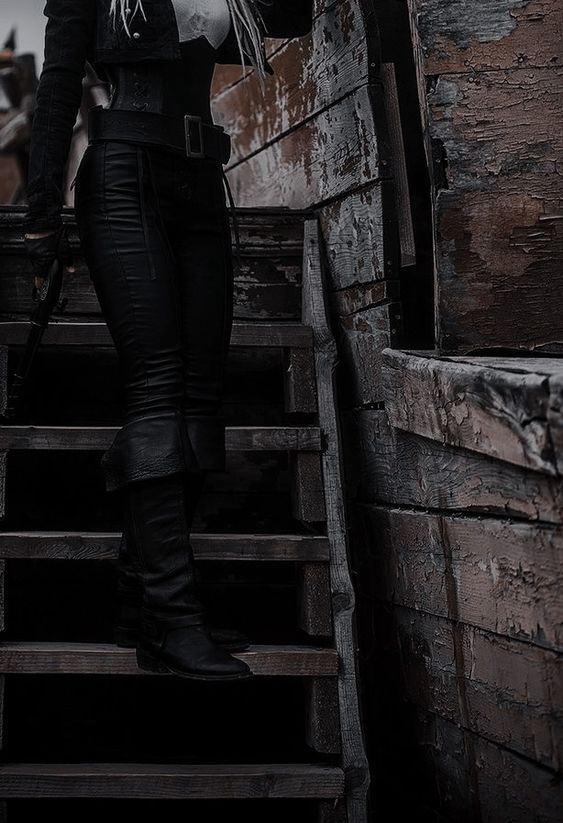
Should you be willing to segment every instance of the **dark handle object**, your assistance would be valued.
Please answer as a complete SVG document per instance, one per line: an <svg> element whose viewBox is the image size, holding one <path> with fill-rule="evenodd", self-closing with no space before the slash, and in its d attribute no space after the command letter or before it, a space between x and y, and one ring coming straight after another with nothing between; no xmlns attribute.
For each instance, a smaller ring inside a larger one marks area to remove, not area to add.
<svg viewBox="0 0 563 823"><path fill-rule="evenodd" d="M9 387L5 412L2 416L5 422L13 421L18 409L23 388L31 370L37 350L54 308L57 304L62 285L63 265L57 257L51 265L41 287L37 289L37 303L30 316L31 327L25 347Z"/></svg>

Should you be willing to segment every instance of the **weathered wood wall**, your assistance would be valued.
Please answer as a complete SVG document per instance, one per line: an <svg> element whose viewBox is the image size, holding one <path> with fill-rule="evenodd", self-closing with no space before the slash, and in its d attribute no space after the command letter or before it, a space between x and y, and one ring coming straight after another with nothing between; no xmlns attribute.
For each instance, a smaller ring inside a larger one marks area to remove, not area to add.
<svg viewBox="0 0 563 823"><path fill-rule="evenodd" d="M457 0L408 0L411 13L411 28L417 56L420 102L425 120L427 155L433 178L437 340L442 351L468 351L476 347L504 346L532 348L563 341L563 230L560 175L557 170L563 147L561 124L561 45L563 33L563 8L554 0L482 0L476 4Z"/></svg>
<svg viewBox="0 0 563 823"><path fill-rule="evenodd" d="M563 713L559 688L561 551L560 378L543 368L505 369L499 362L458 364L423 357L391 363L381 350L411 344L413 328L401 329L400 266L408 264L408 202L391 120L397 112L384 81L394 73L380 62L377 15L393 15L392 4L355 0L318 3L312 37L271 45L274 70L264 101L255 79L228 68L216 75L216 113L235 138L235 154L229 173L238 203L315 207L321 215L329 270L329 299L341 359L340 396L356 589L363 619L364 705L368 727L376 810L415 811L419 820L491 823L553 823L557 818L562 743L556 731ZM557 164L562 142L556 118L561 18L554 0L464 3L454 0L407 0L431 196L434 247L436 343L444 354L491 347L558 348L562 331L561 232ZM412 129L408 100L399 99L404 133Z"/></svg>
<svg viewBox="0 0 563 823"><path fill-rule="evenodd" d="M334 328L342 356L347 400L351 405L380 401L378 373L381 348L398 343L401 324L398 284L398 251L391 160L383 115L384 99L376 24L370 0L318 0L312 35L289 41L270 40L270 60L276 74L267 80L264 96L253 73L242 79L239 68L218 68L215 79L214 115L233 136L234 156L227 171L237 206L260 205L315 208L320 213L328 263L329 293Z"/></svg>
<svg viewBox="0 0 563 823"><path fill-rule="evenodd" d="M365 502L357 527L369 552L369 590L379 606L379 671L398 674L397 694L378 711L382 725L411 710L412 758L422 772L427 767L423 798L443 820L556 823L562 802L560 775L563 751L562 604L563 480L552 444L560 442L563 430L561 407L563 361L555 359L447 358L384 351L385 409L350 413L346 424L365 429L354 459L349 460L348 486Z"/></svg>

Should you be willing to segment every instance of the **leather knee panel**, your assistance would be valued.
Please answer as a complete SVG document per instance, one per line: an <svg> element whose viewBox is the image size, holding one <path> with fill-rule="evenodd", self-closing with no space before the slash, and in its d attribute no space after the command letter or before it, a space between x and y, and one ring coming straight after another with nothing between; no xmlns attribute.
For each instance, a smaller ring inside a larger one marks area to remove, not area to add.
<svg viewBox="0 0 563 823"><path fill-rule="evenodd" d="M127 422L117 433L110 447L103 453L100 463L104 473L107 492L120 488L126 483L165 476L179 472L197 472L200 468L196 452L191 443L187 428L180 412L174 411L151 414Z"/></svg>

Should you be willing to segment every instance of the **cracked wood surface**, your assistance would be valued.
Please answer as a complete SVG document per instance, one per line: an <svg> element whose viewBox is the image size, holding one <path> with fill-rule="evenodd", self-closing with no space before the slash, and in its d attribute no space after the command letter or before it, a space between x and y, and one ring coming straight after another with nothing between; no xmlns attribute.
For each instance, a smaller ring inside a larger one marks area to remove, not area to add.
<svg viewBox="0 0 563 823"><path fill-rule="evenodd" d="M563 382L563 360L543 358L495 359L474 357L467 361L463 358L439 358L430 353L413 354L387 349L383 352L385 396L386 406L391 424L396 427L450 445L479 452L494 458L554 476L563 474L563 457L556 447L562 438L563 418L560 393Z"/></svg>
<svg viewBox="0 0 563 823"><path fill-rule="evenodd" d="M347 477L350 493L367 502L376 501L404 507L420 507L468 513L490 514L560 524L563 510L563 488L560 480L538 472L532 471L468 450L440 444L431 439L390 427L386 411L367 409L348 412L345 417L351 454L347 463Z"/></svg>
<svg viewBox="0 0 563 823"><path fill-rule="evenodd" d="M377 571L374 594L378 599L436 616L453 618L480 629L558 652L563 652L563 606L560 595L563 584L561 561L563 550L563 529L559 526L542 526L493 517L484 518L435 513L371 504L361 507L367 536L373 546ZM451 574L454 582L456 607L452 615L445 584L446 574Z"/></svg>
<svg viewBox="0 0 563 823"><path fill-rule="evenodd" d="M444 352L462 352L477 347L506 346L530 349L540 345L555 346L562 341L563 289L563 220L558 159L562 153L560 48L562 28L562 10L555 0L485 0L477 4L465 4L457 0L409 0L427 155L432 174L436 259L437 328L438 344Z"/></svg>

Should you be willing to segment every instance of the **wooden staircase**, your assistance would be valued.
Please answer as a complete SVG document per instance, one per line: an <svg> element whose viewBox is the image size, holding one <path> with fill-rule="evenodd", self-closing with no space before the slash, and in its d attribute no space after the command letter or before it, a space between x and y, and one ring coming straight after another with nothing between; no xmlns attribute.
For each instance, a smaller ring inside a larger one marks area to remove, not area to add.
<svg viewBox="0 0 563 823"><path fill-rule="evenodd" d="M235 320L230 347L251 351L280 350L283 369L283 425L232 425L227 428L227 453L272 452L286 458L292 517L300 530L276 533L219 533L195 530L192 541L196 558L210 563L294 565L298 629L305 642L252 646L240 655L256 674L267 678L302 678L305 703L303 737L313 762L229 764L162 763L166 753L159 752L156 763L85 763L9 762L9 755L0 766L0 796L9 814L11 799L38 798L223 799L259 798L315 800L315 817L301 818L327 823L362 823L367 820L366 795L369 780L357 695L353 589L350 576L334 378L338 358L327 318L317 219L309 212L270 210L240 210L243 267L235 284ZM2 681L15 675L62 675L156 677L137 669L134 650L118 648L110 643L16 640L0 642L0 674ZM0 259L5 263L0 280L0 402L5 400L8 354L15 358L27 335L31 279L22 245L21 211L13 206L0 209ZM115 561L120 538L120 531L12 530L0 532L0 563L7 566L8 587L11 561ZM75 277L65 279L66 313L56 315L45 334L41 350L97 352L113 348L83 264ZM110 443L119 425L19 425L0 426L0 516L5 517L7 455L12 450L71 451L103 451ZM63 216L74 229L73 213L69 208ZM71 237L79 255L76 231ZM11 712L8 692L4 711Z"/></svg>

